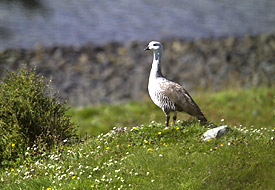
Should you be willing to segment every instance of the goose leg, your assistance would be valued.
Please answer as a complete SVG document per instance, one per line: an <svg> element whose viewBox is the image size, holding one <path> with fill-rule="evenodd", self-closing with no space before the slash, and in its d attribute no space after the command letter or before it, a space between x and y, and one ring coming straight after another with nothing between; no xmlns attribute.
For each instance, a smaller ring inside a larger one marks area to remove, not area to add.
<svg viewBox="0 0 275 190"><path fill-rule="evenodd" d="M173 115L173 126L175 126L175 124L177 117L177 112L174 112Z"/></svg>
<svg viewBox="0 0 275 190"><path fill-rule="evenodd" d="M168 128L170 118L170 114L166 114L166 125Z"/></svg>

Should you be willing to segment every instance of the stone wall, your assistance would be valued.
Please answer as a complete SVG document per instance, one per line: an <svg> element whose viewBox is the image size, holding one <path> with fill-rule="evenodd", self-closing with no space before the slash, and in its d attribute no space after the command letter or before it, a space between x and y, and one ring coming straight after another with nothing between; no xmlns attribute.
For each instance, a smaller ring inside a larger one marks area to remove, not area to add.
<svg viewBox="0 0 275 190"><path fill-rule="evenodd" d="M20 49L10 50L5 50L0 53L0 68L6 68L9 70L17 70L22 64L26 64L30 67L37 67L37 71L48 78L52 78L54 89L59 90L62 97L69 100L70 104L83 105L90 105L102 102L106 102L110 103L131 100L141 100L147 97L147 86L152 58L152 52L144 52L143 49L147 46L148 42L135 42L128 44L123 44L111 43L100 46L94 46L90 44L82 47L59 47L45 48L41 47L31 50ZM163 68L163 72L166 77L179 83L185 87L188 91L193 91L199 89L216 90L237 87L241 87L248 88L258 86L274 86L275 80L275 35L263 35L259 36L248 36L240 38L204 39L192 41L170 40L163 42L164 48L164 55L162 64ZM0 69L0 76L4 75L3 69Z"/></svg>

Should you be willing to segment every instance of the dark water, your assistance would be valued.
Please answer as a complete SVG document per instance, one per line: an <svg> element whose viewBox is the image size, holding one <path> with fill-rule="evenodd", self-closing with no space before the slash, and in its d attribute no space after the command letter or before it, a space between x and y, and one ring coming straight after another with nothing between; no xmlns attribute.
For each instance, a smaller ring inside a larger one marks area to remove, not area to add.
<svg viewBox="0 0 275 190"><path fill-rule="evenodd" d="M0 2L0 49L9 48L32 48L37 45L49 46L58 45L72 45L77 46L88 43L93 43L100 44L112 41L125 42L137 41L160 40L174 37L188 39L227 36L239 36L247 34L271 33L275 32L275 0L169 0L138 0L134 1L126 0L114 0L112 1L102 0L35 0L40 3L34 7L27 7L18 3L6 3Z"/></svg>

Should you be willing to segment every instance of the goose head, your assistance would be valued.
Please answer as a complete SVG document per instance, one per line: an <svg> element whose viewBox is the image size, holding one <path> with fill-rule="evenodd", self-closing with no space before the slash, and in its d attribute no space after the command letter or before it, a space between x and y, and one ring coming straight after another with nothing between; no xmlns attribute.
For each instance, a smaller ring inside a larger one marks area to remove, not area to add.
<svg viewBox="0 0 275 190"><path fill-rule="evenodd" d="M162 49L162 44L160 42L156 41L151 41L148 45L144 50L145 51L150 50L157 51L161 51Z"/></svg>

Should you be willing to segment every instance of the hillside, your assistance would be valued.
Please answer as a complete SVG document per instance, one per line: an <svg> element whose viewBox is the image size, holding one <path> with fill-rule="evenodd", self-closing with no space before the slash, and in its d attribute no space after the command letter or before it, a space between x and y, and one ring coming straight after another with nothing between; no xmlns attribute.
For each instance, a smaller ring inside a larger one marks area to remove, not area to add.
<svg viewBox="0 0 275 190"><path fill-rule="evenodd" d="M275 134L274 129L254 129L234 128L230 134L220 139L207 142L201 142L200 137L207 128L201 126L195 122L180 122L174 127L165 128L163 124L153 122L149 124L125 129L120 128L94 138L89 138L81 143L77 143L73 145L63 145L53 152L45 152L41 155L32 156L40 150L37 146L29 149L24 164L16 168L7 169L1 173L1 189L108 189L271 189L275 186L274 178L275 172L274 160L275 148L274 138Z"/></svg>

